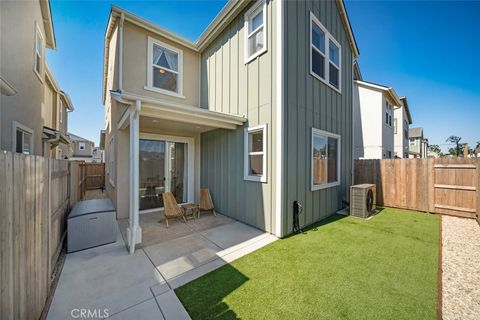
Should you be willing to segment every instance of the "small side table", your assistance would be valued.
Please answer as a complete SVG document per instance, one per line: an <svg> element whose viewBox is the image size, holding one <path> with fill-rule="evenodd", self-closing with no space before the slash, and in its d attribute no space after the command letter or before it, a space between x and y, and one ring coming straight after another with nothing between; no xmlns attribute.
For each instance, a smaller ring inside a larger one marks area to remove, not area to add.
<svg viewBox="0 0 480 320"><path fill-rule="evenodd" d="M184 213L186 219L191 219L191 218L195 219L197 218L199 209L198 205L192 203L188 203L183 205L182 206Z"/></svg>

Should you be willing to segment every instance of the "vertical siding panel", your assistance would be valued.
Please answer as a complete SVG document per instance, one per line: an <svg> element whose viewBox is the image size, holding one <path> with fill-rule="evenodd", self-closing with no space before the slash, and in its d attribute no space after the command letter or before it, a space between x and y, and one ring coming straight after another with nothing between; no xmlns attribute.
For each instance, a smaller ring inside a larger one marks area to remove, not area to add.
<svg viewBox="0 0 480 320"><path fill-rule="evenodd" d="M296 2L292 1L286 3L286 30L290 30L286 35L285 87L286 93L286 137L285 156L286 212L291 213L291 200L304 197L305 203L304 222L308 224L332 214L342 206L342 199L346 198L350 181L351 161L351 113L351 81L351 50L346 38L346 34L335 2L330 1ZM342 46L341 93L339 94L331 88L309 74L310 67L309 40L309 14L311 10ZM311 135L310 130L312 126L341 135L342 139L340 164L341 168L340 186L312 192L310 190L311 168ZM286 232L290 232L291 223L288 223ZM297 65L295 71L292 65ZM296 150L297 156L292 155ZM294 190L291 185L296 186Z"/></svg>
<svg viewBox="0 0 480 320"><path fill-rule="evenodd" d="M268 161L267 172L268 183L262 183L245 181L243 176L244 168L244 128L238 128L234 130L215 130L201 134L202 166L201 185L210 189L216 205L224 214L253 225L265 230L273 232L271 219L273 198L272 167L272 145L274 128L272 120L273 110L273 96L275 83L272 70L274 53L273 52L272 38L275 34L272 16L272 2L269 2L267 8L267 42L267 52L245 65L244 56L244 12L240 14L204 52L204 60L209 62L202 70L208 74L203 76L209 80L208 96L209 109L224 112L245 115L248 119L247 127L265 123L268 127L267 144L267 157Z"/></svg>
<svg viewBox="0 0 480 320"><path fill-rule="evenodd" d="M238 43L239 39L238 32L237 23L234 23L231 28L230 37L230 112L236 115L239 111L238 106L238 82L239 84L238 77L239 60Z"/></svg>
<svg viewBox="0 0 480 320"><path fill-rule="evenodd" d="M210 80L209 85L210 96L209 101L209 109L212 110L216 110L216 65L216 59L215 48L216 50L215 44L213 44L211 49L212 51L209 59L210 61L210 65L209 76Z"/></svg>
<svg viewBox="0 0 480 320"><path fill-rule="evenodd" d="M226 113L230 113L230 87L230 53L229 28L223 32L221 37L222 41L222 59L223 57L222 64L222 102L221 111Z"/></svg>
<svg viewBox="0 0 480 320"><path fill-rule="evenodd" d="M239 109L239 113L244 115L248 114L247 102L248 94L247 85L246 87L247 79L247 68L244 62L244 36L243 23L243 19L238 19L237 23L239 28L238 39L238 54L239 72L238 89Z"/></svg>
<svg viewBox="0 0 480 320"><path fill-rule="evenodd" d="M221 112L223 108L222 103L223 85L224 87L222 70L223 66L223 59L222 48L223 50L222 41L222 37L221 35L214 41L216 42L215 65L215 76L216 80L215 85L216 83L215 94L215 111Z"/></svg>

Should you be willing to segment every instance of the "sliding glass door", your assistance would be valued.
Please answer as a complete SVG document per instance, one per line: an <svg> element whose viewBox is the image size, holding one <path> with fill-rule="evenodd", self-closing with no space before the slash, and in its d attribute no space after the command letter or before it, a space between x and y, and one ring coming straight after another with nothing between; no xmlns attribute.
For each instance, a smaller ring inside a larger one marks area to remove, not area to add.
<svg viewBox="0 0 480 320"><path fill-rule="evenodd" d="M140 158L139 165L139 206L140 210L159 208L163 207L163 202L162 193L171 191L179 204L187 201L187 159L187 143L176 142L172 142L164 140L158 140L140 139L139 147L139 154Z"/></svg>

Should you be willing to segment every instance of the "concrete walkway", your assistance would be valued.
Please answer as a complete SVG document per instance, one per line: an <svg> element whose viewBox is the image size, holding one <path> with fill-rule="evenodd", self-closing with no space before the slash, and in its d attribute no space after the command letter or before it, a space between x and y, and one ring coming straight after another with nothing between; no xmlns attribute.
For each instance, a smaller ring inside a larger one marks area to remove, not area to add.
<svg viewBox="0 0 480 320"><path fill-rule="evenodd" d="M241 223L233 222L208 229L193 231L188 235L139 249L133 255L129 255L119 230L116 243L74 253L67 255L64 267L46 319L65 319L80 318L82 311L90 319L106 318L113 319L191 319L172 290L234 260L258 249L276 240L276 237Z"/></svg>

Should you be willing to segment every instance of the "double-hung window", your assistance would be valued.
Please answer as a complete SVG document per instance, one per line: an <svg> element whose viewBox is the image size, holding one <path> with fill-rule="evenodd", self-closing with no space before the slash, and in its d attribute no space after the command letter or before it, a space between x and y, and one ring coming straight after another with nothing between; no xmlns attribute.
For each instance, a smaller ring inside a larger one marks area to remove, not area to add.
<svg viewBox="0 0 480 320"><path fill-rule="evenodd" d="M340 178L341 136L314 128L312 128L311 153L311 190L313 191L329 187L340 185Z"/></svg>
<svg viewBox="0 0 480 320"><path fill-rule="evenodd" d="M244 20L245 40L245 64L249 62L267 50L267 41L266 18L267 20L266 11L266 0L260 0L252 6L245 14Z"/></svg>
<svg viewBox="0 0 480 320"><path fill-rule="evenodd" d="M392 120L393 106L387 101L386 100L385 113L385 122L388 126L392 126Z"/></svg>
<svg viewBox="0 0 480 320"><path fill-rule="evenodd" d="M267 165L267 157L266 148L267 144L266 137L266 125L260 125L260 126L249 128L245 128L244 135L245 154L244 163L244 179L246 180L262 182L266 182L267 172L266 163Z"/></svg>
<svg viewBox="0 0 480 320"><path fill-rule="evenodd" d="M86 145L85 142L79 142L79 150L85 150L86 149Z"/></svg>
<svg viewBox="0 0 480 320"><path fill-rule="evenodd" d="M311 11L310 14L310 73L315 77L328 85L337 91L341 93L341 46L315 16Z"/></svg>
<svg viewBox="0 0 480 320"><path fill-rule="evenodd" d="M39 77L41 78L43 65L43 38L40 31L37 26L35 30L35 36L34 57L34 70Z"/></svg>
<svg viewBox="0 0 480 320"><path fill-rule="evenodd" d="M149 37L148 40L148 48L147 85L145 89L156 91L166 94L177 96L182 96L182 75L183 55L183 51L181 50Z"/></svg>
<svg viewBox="0 0 480 320"><path fill-rule="evenodd" d="M59 107L58 111L59 123L60 125L63 121L63 111L64 107L63 102L60 98L59 103Z"/></svg>
<svg viewBox="0 0 480 320"><path fill-rule="evenodd" d="M15 136L14 151L18 153L29 154L33 154L33 132L31 129L24 126L14 121L14 128Z"/></svg>

